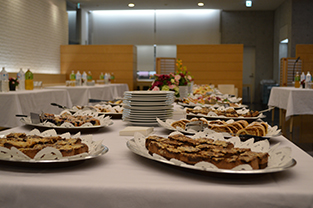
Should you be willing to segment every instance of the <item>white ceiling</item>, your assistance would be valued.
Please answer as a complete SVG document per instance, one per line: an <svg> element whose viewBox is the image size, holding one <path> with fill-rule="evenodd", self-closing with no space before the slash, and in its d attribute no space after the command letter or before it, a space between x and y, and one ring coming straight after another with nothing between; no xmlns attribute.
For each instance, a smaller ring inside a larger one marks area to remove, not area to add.
<svg viewBox="0 0 313 208"><path fill-rule="evenodd" d="M252 0L253 4L252 8L246 8L245 4L245 0L67 0L75 5L80 2L81 8L89 10L125 10L153 9L200 9L198 8L207 9L218 9L232 11L256 11L275 10L286 0ZM205 5L202 7L198 7L197 3L202 1ZM128 3L134 3L135 7L131 8L127 7Z"/></svg>

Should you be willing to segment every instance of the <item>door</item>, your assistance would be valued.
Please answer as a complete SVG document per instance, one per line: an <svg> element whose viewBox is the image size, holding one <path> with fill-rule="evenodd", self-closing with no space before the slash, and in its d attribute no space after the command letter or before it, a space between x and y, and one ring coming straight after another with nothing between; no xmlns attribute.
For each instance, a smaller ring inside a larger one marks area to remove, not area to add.
<svg viewBox="0 0 313 208"><path fill-rule="evenodd" d="M255 81L255 47L244 47L243 56L243 93L242 91L243 98L243 102L247 103L251 103L254 101Z"/></svg>

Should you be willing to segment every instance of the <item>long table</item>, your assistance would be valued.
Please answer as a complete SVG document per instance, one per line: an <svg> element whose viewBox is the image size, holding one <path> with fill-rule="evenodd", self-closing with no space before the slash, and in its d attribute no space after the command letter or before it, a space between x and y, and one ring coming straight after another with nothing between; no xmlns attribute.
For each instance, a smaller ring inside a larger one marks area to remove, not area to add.
<svg viewBox="0 0 313 208"><path fill-rule="evenodd" d="M40 89L17 91L4 92L0 92L0 127L4 127L8 128L15 127L21 125L20 119L14 115L21 114L28 115L32 112L38 113L45 112L59 114L63 110L55 106L49 105L53 102L67 107L71 107L74 105L87 105L90 98L102 100L111 100L115 98L122 97L124 92L128 90L128 84L105 84L107 85L85 86L75 87L57 86L53 86L48 88Z"/></svg>
<svg viewBox="0 0 313 208"><path fill-rule="evenodd" d="M113 125L93 133L94 140L103 140L103 144L109 148L109 152L100 157L80 163L57 167L23 167L12 164L0 164L0 195L1 207L73 207L77 208L84 207L154 207L158 208L163 207L179 208L184 207L231 207L235 208L250 207L267 208L278 207L288 207L303 208L312 207L313 201L313 182L312 178L313 166L313 158L284 137L280 136L270 139L271 146L280 142L280 146L289 146L292 150L292 157L298 162L293 168L277 173L251 176L247 175L239 175L213 174L188 170L156 162L136 155L127 148L126 143L133 136L119 136L119 131L127 126L122 120L115 120ZM2 135L11 132L27 132L33 128L23 126L1 132ZM170 131L155 126L155 133L159 135L168 135Z"/></svg>
<svg viewBox="0 0 313 208"><path fill-rule="evenodd" d="M73 105L87 105L89 99L110 100L123 97L123 93L129 89L127 84L103 84L105 85L85 86L77 86L73 87L61 86L52 86L48 88L53 89L63 89L68 91Z"/></svg>
<svg viewBox="0 0 313 208"><path fill-rule="evenodd" d="M282 125L289 120L289 129L290 139L293 140L294 117L295 116L313 115L313 89L306 89L290 87L272 87L268 103L268 106L275 107L279 108L279 125L283 130L288 128ZM307 141L312 142L310 139L306 139ZM298 137L302 138L302 134ZM283 111L285 112L285 117L283 112Z"/></svg>
<svg viewBox="0 0 313 208"><path fill-rule="evenodd" d="M290 116L297 115L313 115L313 89L306 89L290 87L274 87L271 89L270 98L269 96L268 106L273 106L282 109L286 110L286 119L290 118Z"/></svg>
<svg viewBox="0 0 313 208"><path fill-rule="evenodd" d="M21 125L20 119L14 115L20 114L29 115L31 111L37 113L46 112L58 114L62 110L61 109L49 104L53 102L66 106L73 106L67 91L60 89L36 89L34 90L13 91L7 92L0 92L0 127L15 127Z"/></svg>

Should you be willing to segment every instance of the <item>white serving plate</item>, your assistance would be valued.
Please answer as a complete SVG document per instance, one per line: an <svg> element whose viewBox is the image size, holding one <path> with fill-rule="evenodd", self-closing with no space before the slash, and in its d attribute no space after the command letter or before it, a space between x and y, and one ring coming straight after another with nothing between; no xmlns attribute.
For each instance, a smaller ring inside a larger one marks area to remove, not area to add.
<svg viewBox="0 0 313 208"><path fill-rule="evenodd" d="M211 166L204 166L203 164L199 165L189 165L177 160L168 160L158 155L154 154L153 156L149 154L147 149L145 147L145 138L142 134L136 133L135 138L128 140L126 144L129 149L134 153L143 157L159 162L175 166L184 169L188 169L210 173L226 174L245 175L250 175L263 174L274 173L284 171L295 166L297 162L296 160L290 157L291 151L289 147L278 148L279 144L269 148L268 152L270 155L269 160L273 160L275 159L279 161L272 166L264 169L255 170L246 168L244 169L240 168L228 169L224 169L214 168ZM249 141L241 143L244 145L253 146L258 146L256 143ZM266 140L257 142L257 143L262 142L260 143L269 142ZM273 157L270 156L273 155Z"/></svg>
<svg viewBox="0 0 313 208"><path fill-rule="evenodd" d="M19 157L15 157L15 155L10 157L4 157L0 153L0 161L4 161L12 163L16 163L37 164L53 164L66 163L78 161L83 161L99 157L107 153L110 150L104 145L100 143L103 141L92 141L91 139L91 143L87 146L89 146L89 153L85 153L80 155L76 155L67 157L62 157L58 159L42 159L39 157L40 159L35 159ZM58 135L56 131L53 129L47 130L43 132L41 132L37 129L33 129L29 134L28 132L29 135L36 134L34 135L49 136L54 136ZM89 135L83 136L78 133L76 135L72 136L68 132L58 136L60 136L66 138L72 137L73 138L80 138L89 137L92 135ZM5 137L5 135L0 135L0 139L1 138ZM1 147L5 149L7 148ZM10 154L10 149L9 152ZM24 153L19 153L22 154Z"/></svg>

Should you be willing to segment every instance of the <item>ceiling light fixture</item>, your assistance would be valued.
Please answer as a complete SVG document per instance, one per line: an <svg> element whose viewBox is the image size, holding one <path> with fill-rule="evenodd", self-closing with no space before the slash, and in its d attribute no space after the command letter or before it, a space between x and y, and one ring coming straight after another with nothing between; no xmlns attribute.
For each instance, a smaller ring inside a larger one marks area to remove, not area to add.
<svg viewBox="0 0 313 208"><path fill-rule="evenodd" d="M129 2L128 7L132 7L131 8L135 6L135 4L134 3L130 3Z"/></svg>
<svg viewBox="0 0 313 208"><path fill-rule="evenodd" d="M198 5L199 7L203 7L204 5L204 3L203 2L199 2Z"/></svg>
<svg viewBox="0 0 313 208"><path fill-rule="evenodd" d="M252 8L252 0L246 0L246 7L250 8L251 6Z"/></svg>

